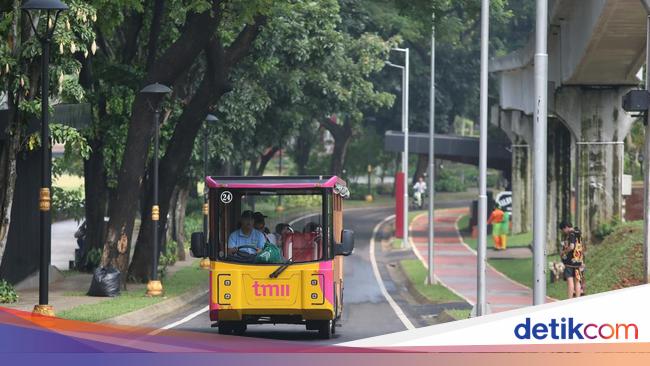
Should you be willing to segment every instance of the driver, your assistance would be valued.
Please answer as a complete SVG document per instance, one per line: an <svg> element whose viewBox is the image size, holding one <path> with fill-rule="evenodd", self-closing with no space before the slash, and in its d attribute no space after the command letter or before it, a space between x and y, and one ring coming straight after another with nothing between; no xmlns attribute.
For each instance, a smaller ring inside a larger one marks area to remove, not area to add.
<svg viewBox="0 0 650 366"><path fill-rule="evenodd" d="M265 240L264 235L253 227L254 221L254 215L252 211L248 210L242 212L240 221L241 225L241 228L231 233L228 240L228 254L232 255L236 253L239 247L246 246L254 247L257 249L248 248L244 248L240 251L252 254L259 253L263 248L265 244Z"/></svg>

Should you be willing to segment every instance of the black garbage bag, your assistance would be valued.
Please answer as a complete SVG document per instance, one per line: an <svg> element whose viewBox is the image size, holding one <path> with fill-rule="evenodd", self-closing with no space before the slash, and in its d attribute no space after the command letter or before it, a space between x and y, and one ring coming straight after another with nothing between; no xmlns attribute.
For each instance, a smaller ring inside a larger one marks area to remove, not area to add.
<svg viewBox="0 0 650 366"><path fill-rule="evenodd" d="M120 295L120 287L121 277L120 271L113 267L98 267L94 272L92 281L87 295L91 296L106 297L114 297Z"/></svg>

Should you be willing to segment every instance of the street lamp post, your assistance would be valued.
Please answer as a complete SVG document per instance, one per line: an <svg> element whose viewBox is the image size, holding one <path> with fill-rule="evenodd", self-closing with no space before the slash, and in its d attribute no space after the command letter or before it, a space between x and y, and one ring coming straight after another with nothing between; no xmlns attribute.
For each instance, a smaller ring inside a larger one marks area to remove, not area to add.
<svg viewBox="0 0 650 366"><path fill-rule="evenodd" d="M480 82L480 127L479 150L479 184L478 217L477 263L477 301L475 311L475 316L481 316L487 314L486 289L486 266L487 234L487 186L486 182L487 172L487 136L488 90L488 59L489 25L489 0L482 0L481 5L481 59Z"/></svg>
<svg viewBox="0 0 650 366"><path fill-rule="evenodd" d="M140 92L148 98L149 106L153 110L154 114L155 133L154 140L153 186L153 195L151 212L152 226L152 245L153 253L151 278L147 285L147 296L161 296L163 289L162 285L158 278L158 273L157 269L158 265L159 249L158 250L159 222L158 189L159 142L160 128L160 103L163 97L171 92L170 88L164 85L157 83L145 86Z"/></svg>
<svg viewBox="0 0 650 366"><path fill-rule="evenodd" d="M533 305L544 304L546 296L546 280L545 276L546 260L545 250L546 246L547 204L547 121L548 55L547 50L548 0L538 0L536 11L536 49L534 57L534 72L535 102L533 134L534 141L533 148L533 190L534 194L533 211Z"/></svg>
<svg viewBox="0 0 650 366"><path fill-rule="evenodd" d="M409 236L408 229L408 206L409 202L408 189L408 165L409 143L408 138L409 94L409 48L393 48L393 50L405 53L405 62L404 66L397 65L387 61L386 65L397 68L402 70L402 83L403 87L402 92L402 128L404 135L404 150L402 154L402 168L404 176L403 209L402 225L403 229L403 236L402 247L408 246L408 240Z"/></svg>
<svg viewBox="0 0 650 366"><path fill-rule="evenodd" d="M205 184L205 179L208 175L208 132L207 125L211 123L215 123L218 121L217 117L211 114L208 114L205 119L206 123L203 130L203 152L204 184L203 197L204 195L203 214L203 231L205 240L208 241L208 216L209 212L208 195L209 191L206 182ZM200 267L206 269L210 269L210 260L207 258L203 258L200 262Z"/></svg>
<svg viewBox="0 0 650 366"><path fill-rule="evenodd" d="M51 189L51 159L49 117L49 53L50 45L60 13L68 9L67 5L57 0L28 0L21 6L21 10L25 12L29 18L31 26L42 47L41 80L41 117L42 121L41 128L41 150L42 154L41 171L41 188L39 192L40 227L39 299L39 304L34 307L33 313L48 316L54 316L54 308L48 304L49 286L49 270L51 259L51 215L50 211L51 203L50 193ZM39 33L38 21L45 14L44 32Z"/></svg>
<svg viewBox="0 0 650 366"><path fill-rule="evenodd" d="M432 15L432 22L431 44L430 81L429 140L429 171L428 184L429 188L428 227L428 259L427 284L431 285L436 283L434 271L434 207L435 181L434 177L435 173L434 158L435 160L434 149L435 127L435 22L435 15Z"/></svg>

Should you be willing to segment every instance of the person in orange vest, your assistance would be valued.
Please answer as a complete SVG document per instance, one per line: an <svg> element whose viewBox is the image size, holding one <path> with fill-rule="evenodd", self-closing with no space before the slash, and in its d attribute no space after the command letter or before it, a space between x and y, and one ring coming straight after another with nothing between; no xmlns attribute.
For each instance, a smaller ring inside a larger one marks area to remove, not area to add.
<svg viewBox="0 0 650 366"><path fill-rule="evenodd" d="M492 224L492 235L494 243L494 248L497 250L504 250L505 248L504 244L501 239L502 224L504 220L504 213L501 209L499 205L497 205L492 212L487 222L488 225Z"/></svg>

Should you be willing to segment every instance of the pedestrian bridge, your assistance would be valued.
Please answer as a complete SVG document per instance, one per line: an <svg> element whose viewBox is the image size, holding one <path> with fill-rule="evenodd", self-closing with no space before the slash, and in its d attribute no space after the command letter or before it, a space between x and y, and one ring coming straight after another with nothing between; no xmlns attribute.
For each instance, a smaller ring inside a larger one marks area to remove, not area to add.
<svg viewBox="0 0 650 366"><path fill-rule="evenodd" d="M478 165L479 157L479 139L475 137L435 134L434 139L434 150L435 158L445 160L467 164ZM512 165L511 145L509 141L490 139L488 142L488 167L502 171L505 176L509 176ZM429 134L425 133L409 132L409 153L427 155L429 151ZM404 148L404 136L403 132L395 131L387 131L385 135L384 143L386 151L397 152L403 152Z"/></svg>

